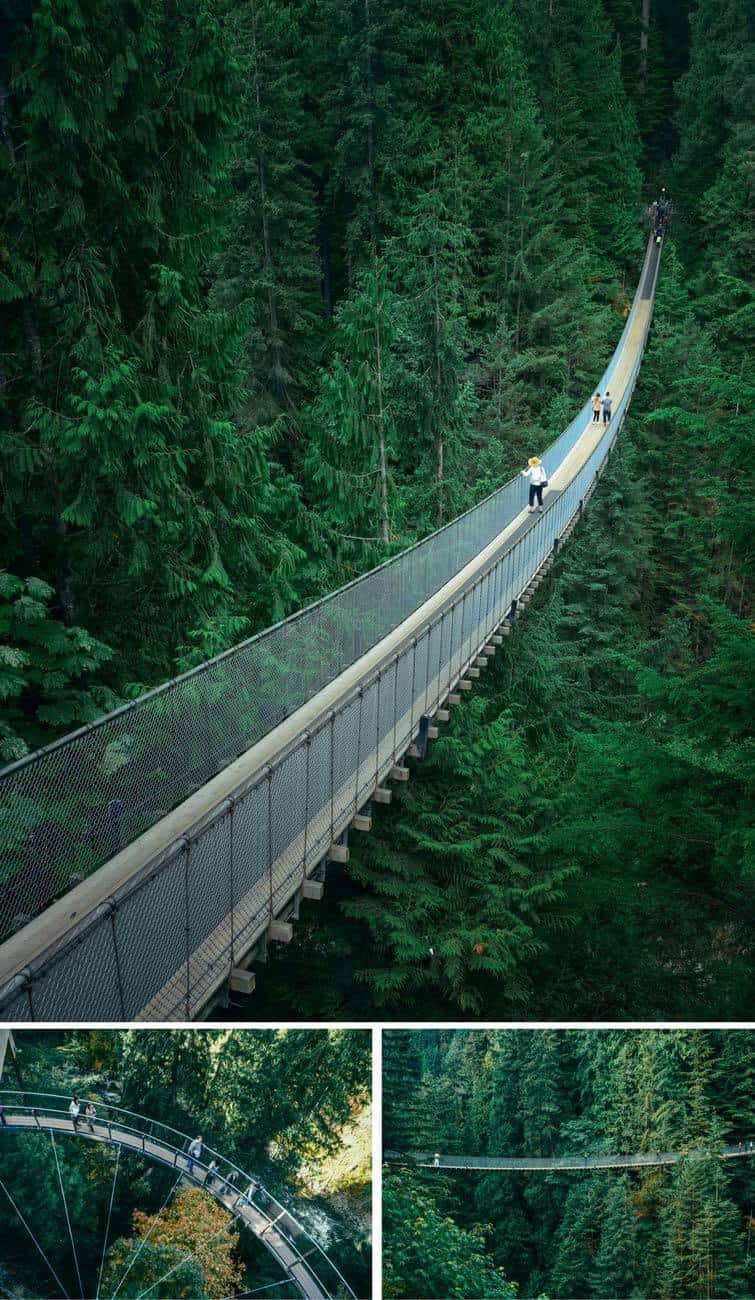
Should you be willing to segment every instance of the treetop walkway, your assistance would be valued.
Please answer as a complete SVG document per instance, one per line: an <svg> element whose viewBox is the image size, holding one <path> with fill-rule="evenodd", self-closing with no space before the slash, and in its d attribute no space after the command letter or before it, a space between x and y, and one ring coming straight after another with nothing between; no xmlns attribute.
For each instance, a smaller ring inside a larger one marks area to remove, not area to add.
<svg viewBox="0 0 755 1300"><path fill-rule="evenodd" d="M392 1162L409 1162L423 1168L485 1171L496 1170L572 1170L618 1168L637 1168L661 1165L673 1165L684 1159L698 1159L708 1157L727 1159L755 1155L755 1141L750 1140L711 1151L697 1146L669 1152L645 1152L634 1154L601 1154L569 1155L553 1157L522 1157L453 1155L428 1153L409 1153L406 1157L390 1151L385 1153L386 1160Z"/></svg>
<svg viewBox="0 0 755 1300"><path fill-rule="evenodd" d="M638 287L618 345L596 387L613 395L613 415L608 425L593 422L590 401L541 455L549 478L543 514L526 512L527 481L519 474L471 510L369 573L283 622L0 772L0 1018L6 1021L160 1021L193 1019L231 988L250 993L254 978L243 967L271 941L289 941L301 899L322 896L322 863L348 861L348 834L371 828L371 804L391 801L387 782L408 779L405 755L420 756L525 608L585 509L624 421L643 356L652 314L661 249L650 238Z"/></svg>
<svg viewBox="0 0 755 1300"><path fill-rule="evenodd" d="M5 1107L0 1134L0 1178L2 1182L2 1154L3 1130L26 1132L43 1131L110 1144L176 1170L180 1178L207 1191L266 1247L304 1300L356 1300L355 1294L342 1274L302 1224L259 1181L219 1153L204 1145L201 1156L192 1160L187 1151L192 1138L167 1125L119 1107L97 1104L98 1116L90 1123L82 1113L75 1126L68 1110L70 1099L59 1094L1 1091L0 1098ZM210 1170L210 1162L215 1160L217 1168Z"/></svg>

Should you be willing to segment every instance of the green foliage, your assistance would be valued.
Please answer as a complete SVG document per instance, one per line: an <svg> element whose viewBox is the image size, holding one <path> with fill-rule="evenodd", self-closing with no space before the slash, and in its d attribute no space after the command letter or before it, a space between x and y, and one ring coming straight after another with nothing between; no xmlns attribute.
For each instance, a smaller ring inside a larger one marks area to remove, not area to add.
<svg viewBox="0 0 755 1300"><path fill-rule="evenodd" d="M69 730L81 723L93 721L101 712L117 703L112 693L101 687L86 688L84 684L112 655L110 648L95 639L83 628L66 626L49 612L54 593L52 588L40 578L22 579L0 570L0 698L4 712L0 722L0 757L7 761L22 757L28 750L28 742L40 745L61 729Z"/></svg>
<svg viewBox="0 0 755 1300"><path fill-rule="evenodd" d="M483 1008L486 988L497 987L505 1000L520 1003L526 999L527 983L520 969L523 959L541 947L534 928L561 897L571 870L566 866L555 872L539 847L539 829L546 810L551 773L547 761L534 777L521 739L512 729L510 715L477 698L462 715L460 729L435 747L424 781L407 792L391 843L384 847L377 838L362 851L352 873L364 884L373 881L372 896L344 904L345 912L368 926L381 961L379 967L366 967L359 976L370 981L379 1003L436 991L444 1001L477 1012Z"/></svg>
<svg viewBox="0 0 755 1300"><path fill-rule="evenodd" d="M669 183L676 215L665 246L653 335L617 457L577 534L471 707L468 703L371 843L353 853L339 915L285 954L287 1011L437 1009L489 1014L744 1015L751 1003L752 843L752 494L749 490L753 256L753 15L745 0L652 1L646 67L641 66L642 5L625 0L442 0L434 5L383 0L241 0L184 11L172 0L49 2L6 6L0 30L0 454L3 557L12 576L1 600L4 757L13 757L181 668L197 663L420 537L495 487L562 426L592 385L618 332L641 250L641 198ZM33 810L35 826L54 821L47 807Z"/></svg>
<svg viewBox="0 0 755 1300"><path fill-rule="evenodd" d="M406 1176L386 1175L383 1185L383 1215L385 1242L383 1269L385 1297L442 1296L452 1299L467 1297L515 1297L516 1289L507 1280L503 1270L490 1264L484 1257L484 1231L480 1229L465 1230L457 1226L451 1218L442 1214L427 1190Z"/></svg>
<svg viewBox="0 0 755 1300"><path fill-rule="evenodd" d="M755 1064L754 1034L723 1031L507 1031L487 1030L392 1031L386 1045L383 1095L386 1117L410 1113L414 1138L401 1148L404 1159L421 1150L452 1154L530 1156L677 1151L684 1157L674 1166L539 1172L429 1171L389 1164L386 1173L385 1252L392 1295L495 1295L495 1291L421 1289L422 1268L435 1281L436 1269L456 1264L456 1231L477 1234L467 1248L486 1265L500 1267L523 1296L637 1297L650 1296L728 1297L746 1294L753 1277L746 1243L755 1170L752 1159L720 1160L715 1151L749 1136L753 1102L744 1094ZM384 1136L388 1152L398 1133L393 1118ZM439 1222L447 1219L448 1245L438 1241ZM409 1074L399 1064L409 1058L416 1064Z"/></svg>
<svg viewBox="0 0 755 1300"><path fill-rule="evenodd" d="M370 1034L366 1031L265 1031L247 1034L228 1030L28 1031L16 1036L18 1066L24 1088L94 1098L100 1119L116 1117L104 1095L116 1091L124 1108L194 1136L202 1132L205 1142L290 1203L302 1195L299 1207L306 1224L313 1203L308 1195L307 1170L316 1171L325 1153L343 1154L347 1126L370 1100ZM226 1211L202 1190L176 1180L176 1172L125 1148L120 1152L102 1294L111 1295L132 1259L124 1293L135 1298L163 1278L156 1290L162 1296L221 1297L265 1282L288 1295L275 1262L251 1234L240 1231ZM18 1133L2 1130L0 1174L72 1296L77 1285L50 1136L45 1132ZM115 1147L65 1135L56 1138L65 1192L74 1227L86 1297L95 1295L116 1165ZM314 1203L333 1237L329 1253L360 1291L369 1276L367 1230L328 1196ZM40 1296L50 1294L51 1279L5 1196L0 1193L0 1238L3 1260L11 1275ZM3 1088L20 1087L7 1061Z"/></svg>

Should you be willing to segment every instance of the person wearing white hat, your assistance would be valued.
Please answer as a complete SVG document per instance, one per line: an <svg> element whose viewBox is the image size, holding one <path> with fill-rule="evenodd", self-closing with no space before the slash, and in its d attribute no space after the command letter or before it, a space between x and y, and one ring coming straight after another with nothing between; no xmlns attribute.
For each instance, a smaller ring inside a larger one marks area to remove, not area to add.
<svg viewBox="0 0 755 1300"><path fill-rule="evenodd" d="M543 489L548 483L546 471L539 457L534 456L529 458L527 468L522 471L522 475L529 480L529 512L533 513L535 509L535 502L537 499L537 508L541 513L543 509Z"/></svg>

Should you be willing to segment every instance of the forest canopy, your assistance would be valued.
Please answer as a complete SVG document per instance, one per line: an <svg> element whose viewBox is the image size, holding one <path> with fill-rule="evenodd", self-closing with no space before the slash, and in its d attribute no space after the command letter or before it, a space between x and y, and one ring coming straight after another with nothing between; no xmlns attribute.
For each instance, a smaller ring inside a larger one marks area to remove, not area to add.
<svg viewBox="0 0 755 1300"><path fill-rule="evenodd" d="M0 757L10 761L233 644L412 543L505 481L581 407L619 334L641 261L644 208L665 183L674 201L649 349L617 454L581 527L483 685L339 876L316 925L304 920L278 969L266 972L260 1013L393 1014L401 1007L435 1015L744 1016L752 1003L753 716L752 501L748 414L753 405L752 376L755 16L748 0L464 0L289 0L64 2L11 0L0 20Z"/></svg>
<svg viewBox="0 0 755 1300"><path fill-rule="evenodd" d="M253 1183L263 1210L267 1194L278 1198L312 1236L306 1247L315 1251L315 1240L361 1296L370 1290L370 1143L360 1139L370 1102L370 1033L363 1031L236 1031L198 1030L19 1031L6 1055L0 1097L6 1109L0 1149L0 1281L22 1296L49 1297L53 1271L71 1296L177 1296L215 1300L260 1286L286 1297L301 1294L263 1244L204 1184L116 1143L101 1140L110 1126L132 1126L187 1153L190 1140L201 1135L204 1148L247 1174L247 1183L235 1185L230 1203ZM67 1123L69 1101L76 1095L82 1100L79 1134L12 1130L14 1107L35 1107L42 1116L61 1106ZM92 1136L83 1106L91 1100L96 1110ZM203 1152L196 1160L203 1179L211 1156Z"/></svg>
<svg viewBox="0 0 755 1300"><path fill-rule="evenodd" d="M384 1146L393 1158L384 1168L384 1240L386 1297L413 1297L424 1268L433 1285L424 1296L468 1297L518 1295L522 1297L652 1297L697 1300L751 1295L753 1279L749 1244L755 1188L755 1156L723 1160L716 1155L728 1145L755 1146L755 1045L751 1031L387 1030L383 1043ZM412 1151L472 1155L551 1156L681 1152L677 1164L621 1169L518 1171L428 1171L411 1166ZM447 1249L435 1239L439 1223L447 1223Z"/></svg>

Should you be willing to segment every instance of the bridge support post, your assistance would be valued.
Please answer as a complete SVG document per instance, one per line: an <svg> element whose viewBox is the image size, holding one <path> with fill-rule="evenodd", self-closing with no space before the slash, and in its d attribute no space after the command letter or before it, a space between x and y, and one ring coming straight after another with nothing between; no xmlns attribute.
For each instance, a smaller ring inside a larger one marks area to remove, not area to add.
<svg viewBox="0 0 755 1300"><path fill-rule="evenodd" d="M350 855L348 847L345 843L333 843L329 848L326 856L328 861L345 864L349 862Z"/></svg>
<svg viewBox="0 0 755 1300"><path fill-rule="evenodd" d="M248 970L241 968L232 968L229 980L229 988L231 992L237 992L247 996L254 992L256 983L256 977L253 971Z"/></svg>
<svg viewBox="0 0 755 1300"><path fill-rule="evenodd" d="M267 932L267 937L270 941L286 943L290 942L293 936L293 927L291 923L287 921L274 920L269 924Z"/></svg>

